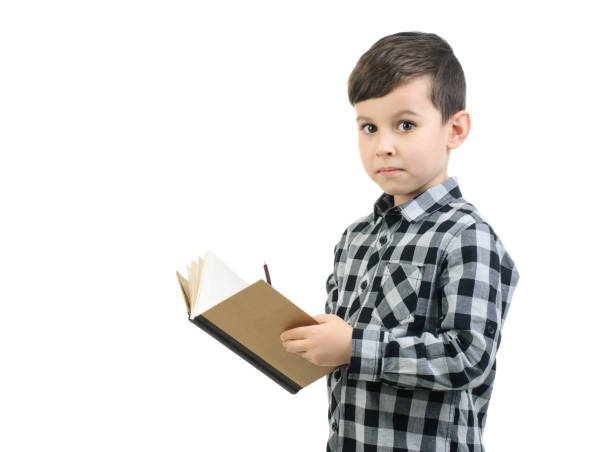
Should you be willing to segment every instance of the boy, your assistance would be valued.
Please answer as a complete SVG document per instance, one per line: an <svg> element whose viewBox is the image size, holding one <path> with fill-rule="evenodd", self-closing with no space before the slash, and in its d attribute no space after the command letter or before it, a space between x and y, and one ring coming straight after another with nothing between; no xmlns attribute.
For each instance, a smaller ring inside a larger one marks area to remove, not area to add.
<svg viewBox="0 0 612 452"><path fill-rule="evenodd" d="M384 190L374 204L372 212L349 225L334 248L334 269L327 279L326 313L314 317L321 324L291 329L280 335L286 350L319 365L340 366L327 377L330 432L326 451L431 452L462 451L484 451L482 436L496 371L496 355L501 339L501 331L520 273L495 232L473 205L463 199L456 177L447 177L448 154L465 140L470 130L470 118L465 108L465 83L463 71L449 44L434 33L402 32L379 39L359 60L349 79L349 99L357 113L360 157L367 174Z"/></svg>

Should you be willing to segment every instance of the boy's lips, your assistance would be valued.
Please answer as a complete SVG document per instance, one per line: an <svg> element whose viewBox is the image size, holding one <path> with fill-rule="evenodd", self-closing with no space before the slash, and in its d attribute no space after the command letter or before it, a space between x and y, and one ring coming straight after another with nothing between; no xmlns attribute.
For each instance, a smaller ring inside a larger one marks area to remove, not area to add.
<svg viewBox="0 0 612 452"><path fill-rule="evenodd" d="M390 175L399 173L405 171L401 168L393 167L385 167L380 169L379 168L378 172L384 175Z"/></svg>

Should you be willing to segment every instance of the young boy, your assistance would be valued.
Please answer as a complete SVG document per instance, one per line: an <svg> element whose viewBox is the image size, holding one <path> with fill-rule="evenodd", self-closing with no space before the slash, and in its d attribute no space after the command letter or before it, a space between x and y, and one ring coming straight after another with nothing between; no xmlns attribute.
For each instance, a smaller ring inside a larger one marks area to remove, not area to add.
<svg viewBox="0 0 612 452"><path fill-rule="evenodd" d="M465 81L463 71L449 44L435 34L403 31L380 39L360 58L349 79L349 100L356 110L361 161L367 173L383 190L370 213L347 227L335 247L333 272L327 279L326 313L315 317L319 325L290 329L280 336L287 351L298 354L316 364L339 367L327 377L330 433L326 451L428 452L484 451L482 436L496 371L496 355L501 339L501 331L520 273L493 229L472 204L463 199L456 177L446 176L450 150L459 147L470 131L470 117L465 109Z"/></svg>

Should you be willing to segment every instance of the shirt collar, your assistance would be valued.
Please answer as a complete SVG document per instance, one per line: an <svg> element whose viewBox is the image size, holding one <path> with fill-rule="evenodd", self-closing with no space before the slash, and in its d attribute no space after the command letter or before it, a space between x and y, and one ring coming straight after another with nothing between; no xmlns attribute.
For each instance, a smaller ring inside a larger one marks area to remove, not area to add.
<svg viewBox="0 0 612 452"><path fill-rule="evenodd" d="M391 215L401 215L411 222L418 220L427 215L437 210L443 206L461 198L462 195L458 185L458 181L456 176L452 176L440 183L431 187L414 198L398 206L394 207L394 196L383 192L379 197L374 204L374 220L376 221L378 216Z"/></svg>

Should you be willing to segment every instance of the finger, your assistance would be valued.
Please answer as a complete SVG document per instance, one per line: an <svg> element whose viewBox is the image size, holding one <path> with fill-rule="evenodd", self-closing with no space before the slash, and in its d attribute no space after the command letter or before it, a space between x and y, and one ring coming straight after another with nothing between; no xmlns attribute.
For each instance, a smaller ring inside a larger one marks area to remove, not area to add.
<svg viewBox="0 0 612 452"><path fill-rule="evenodd" d="M300 339L304 339L308 337L309 333L310 326L305 326L303 327L299 327L284 331L280 336L280 339L283 341Z"/></svg>
<svg viewBox="0 0 612 452"><path fill-rule="evenodd" d="M308 351L307 342L309 341L305 340L291 340L289 341L285 341L284 344L285 349L290 352L295 353L304 353Z"/></svg>
<svg viewBox="0 0 612 452"><path fill-rule="evenodd" d="M324 323L328 321L329 319L328 320L329 315L327 314L318 314L313 317L316 321L320 323Z"/></svg>

